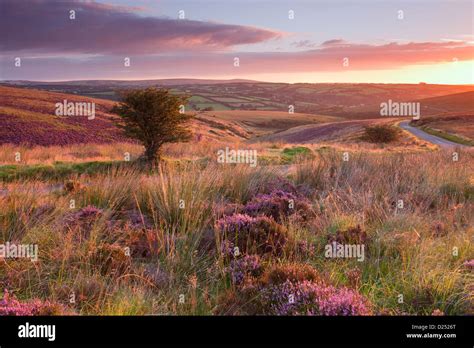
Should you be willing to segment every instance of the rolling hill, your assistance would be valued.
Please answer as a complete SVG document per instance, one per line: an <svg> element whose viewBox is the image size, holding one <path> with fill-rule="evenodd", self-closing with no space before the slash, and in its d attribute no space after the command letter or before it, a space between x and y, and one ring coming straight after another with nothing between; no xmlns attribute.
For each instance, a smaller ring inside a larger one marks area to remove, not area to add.
<svg viewBox="0 0 474 348"><path fill-rule="evenodd" d="M328 115L352 119L379 118L380 102L386 102L390 99L398 102L418 100L474 91L474 85L399 84L339 83L272 83L243 80L210 80L188 79L169 79L165 80L124 81L102 80L49 82L31 81L4 81L0 84L76 94L92 97L118 101L117 92L123 89L141 88L153 86L169 88L173 92L179 94L186 94L192 96L188 107L197 111L211 108L215 111L229 110L280 111L287 112L290 104L294 106L295 112L319 115Z"/></svg>
<svg viewBox="0 0 474 348"><path fill-rule="evenodd" d="M0 86L0 145L5 143L37 145L63 145L87 143L107 143L132 141L121 134L120 130L113 124L116 117L109 112L115 103L108 100L86 97L78 95L23 88ZM196 116L191 125L196 140L206 139L225 142L242 141L256 136L285 130L296 126L326 122L334 122L340 120L335 117L296 113L291 115L286 112L264 111L248 111L235 110L222 112L194 112ZM55 116L55 103L72 102L86 102L95 103L96 116L93 120L83 116Z"/></svg>

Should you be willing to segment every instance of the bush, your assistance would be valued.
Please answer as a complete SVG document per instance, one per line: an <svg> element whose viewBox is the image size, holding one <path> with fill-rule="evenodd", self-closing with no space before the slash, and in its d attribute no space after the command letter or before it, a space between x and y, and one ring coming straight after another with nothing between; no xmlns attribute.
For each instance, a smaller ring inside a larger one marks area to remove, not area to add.
<svg viewBox="0 0 474 348"><path fill-rule="evenodd" d="M0 316L40 316L63 315L66 313L65 307L58 303L36 299L25 302L20 302L13 296L9 294L8 290L5 290L3 299L0 302Z"/></svg>
<svg viewBox="0 0 474 348"><path fill-rule="evenodd" d="M251 280L261 275L263 268L260 261L260 257L257 255L245 255L242 257L237 259L233 259L230 264L228 268L229 274L230 272L231 279L234 284L239 285L243 283L247 280Z"/></svg>
<svg viewBox="0 0 474 348"><path fill-rule="evenodd" d="M288 280L281 284L269 286L261 290L261 301L264 314L275 315L314 315L337 316L366 315L370 314L366 301L362 296L353 290L346 288L338 288L308 281L294 282Z"/></svg>
<svg viewBox="0 0 474 348"><path fill-rule="evenodd" d="M216 222L216 227L221 236L222 244L225 253L232 253L234 248L238 247L240 253L249 254L256 254L261 255L269 253L269 254L280 255L288 239L287 234L287 230L282 226L277 223L271 218L263 216L253 217L243 214L235 214L231 216L226 216Z"/></svg>
<svg viewBox="0 0 474 348"><path fill-rule="evenodd" d="M371 314L369 302L355 290L344 287L338 288L327 284L314 269L307 265L297 264L283 265L278 265L263 274L261 278L234 291L230 291L220 298L217 308L217 314L264 315L325 315L332 316L367 315Z"/></svg>
<svg viewBox="0 0 474 348"><path fill-rule="evenodd" d="M308 281L315 282L321 282L321 278L314 268L305 264L301 264L296 263L292 264L288 264L275 266L266 272L264 274L261 279L261 283L267 286L270 285L276 285L284 283L287 281L294 282Z"/></svg>
<svg viewBox="0 0 474 348"><path fill-rule="evenodd" d="M295 194L279 190L275 190L269 194L259 194L246 204L242 212L253 217L260 215L265 215L271 217L277 222L281 222L284 217L296 214L295 218L299 218L305 222L312 213L311 203L304 197L295 195Z"/></svg>
<svg viewBox="0 0 474 348"><path fill-rule="evenodd" d="M129 256L125 252L124 248L118 245L112 244L105 244L100 246L95 250L91 253L90 258L91 264L99 270L101 274L105 276L115 275L119 275L123 274L129 270L131 266L131 261Z"/></svg>
<svg viewBox="0 0 474 348"><path fill-rule="evenodd" d="M364 138L368 141L374 143L388 143L394 141L398 139L400 134L400 130L394 126L388 125L375 125L373 126L369 126L365 128Z"/></svg>

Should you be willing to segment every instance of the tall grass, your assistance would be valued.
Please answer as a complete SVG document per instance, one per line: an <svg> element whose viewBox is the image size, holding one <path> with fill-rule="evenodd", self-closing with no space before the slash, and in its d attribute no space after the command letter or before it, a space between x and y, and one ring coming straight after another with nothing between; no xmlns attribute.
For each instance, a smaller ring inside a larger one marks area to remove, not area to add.
<svg viewBox="0 0 474 348"><path fill-rule="evenodd" d="M0 242L12 241L39 244L40 258L36 264L19 258L0 262L0 282L23 299L37 297L58 300L80 314L212 314L223 292L232 289L225 266L219 255L202 247L203 241L213 235L215 220L221 217L223 205L244 203L265 189L270 180L283 175L277 166L219 165L213 161L169 161L158 170L144 171L132 166L116 168L94 173L76 173L61 179L16 180L2 184L0 199ZM313 190L315 194L307 195L318 214L305 224L292 221L283 222L294 242L292 252L265 259L268 264L282 264L297 261L311 264L336 285L349 285L348 271L358 269L361 273L361 280L357 287L375 306L378 313L395 314L430 314L437 308L448 314L472 313L474 276L463 268L463 262L473 258L474 219L473 215L474 155L469 151L459 151L459 162L453 162L450 152L415 154L375 154L351 153L348 161L342 161L342 152L329 150L317 153L316 157L296 165L294 183ZM101 274L102 265L93 256L104 245L130 246L130 232L145 236L144 232L156 239L159 249L149 257L132 257L130 267L123 273ZM367 232L369 240L365 262L348 259L333 260L324 258L324 249L328 236L358 224ZM77 228L66 226L65 219L73 213L92 204L104 213L91 224L90 238L77 239ZM137 213L144 221L132 230L123 223L111 228L117 222L127 222L127 211ZM301 253L297 242L305 240L315 248L311 253ZM63 185L65 180L73 180L80 183L77 189L68 192ZM71 293L75 293L75 303L69 301ZM403 208L397 207L399 200L403 200ZM404 300L399 304L398 297L401 293ZM73 198L76 207L69 208Z"/></svg>

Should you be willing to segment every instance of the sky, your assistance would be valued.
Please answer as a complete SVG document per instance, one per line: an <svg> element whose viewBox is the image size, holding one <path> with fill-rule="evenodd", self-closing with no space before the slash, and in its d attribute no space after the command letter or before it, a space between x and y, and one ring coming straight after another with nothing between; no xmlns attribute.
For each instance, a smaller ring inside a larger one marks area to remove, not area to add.
<svg viewBox="0 0 474 348"><path fill-rule="evenodd" d="M0 0L0 80L32 80L53 81L99 79L125 80L175 78L230 79L235 78L274 82L345 82L474 84L474 1L470 0L244 0L108 0L86 1L32 0Z"/></svg>

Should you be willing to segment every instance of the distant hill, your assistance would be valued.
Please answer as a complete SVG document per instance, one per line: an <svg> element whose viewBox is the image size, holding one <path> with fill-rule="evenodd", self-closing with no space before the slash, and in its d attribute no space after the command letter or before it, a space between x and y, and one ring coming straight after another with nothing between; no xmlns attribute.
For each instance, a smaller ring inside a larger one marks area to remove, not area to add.
<svg viewBox="0 0 474 348"><path fill-rule="evenodd" d="M127 140L120 133L113 123L113 116L108 113L113 104L112 102L100 99L86 98L79 96L27 89L0 86L0 143L47 145L63 145L77 143L103 143ZM64 99L70 102L95 102L95 118L91 120L84 116L55 116L55 103L63 103Z"/></svg>
<svg viewBox="0 0 474 348"><path fill-rule="evenodd" d="M233 80L170 79L169 79L162 80L147 80L131 81L97 80L53 82L18 81L4 81L0 84L82 95L89 97L106 99L116 101L120 90L132 88L142 88L152 86L167 88L177 94L185 94L191 96L188 107L193 110L204 110L223 111L228 110L273 111L288 112L290 106L298 113L320 115L327 115L341 117L348 119L363 119L380 117L380 103L390 100L402 102L438 97L468 92L474 92L474 85L397 84L320 83L316 84L308 83L271 83L237 79ZM459 108L452 103L453 107Z"/></svg>
<svg viewBox="0 0 474 348"><path fill-rule="evenodd" d="M0 144L6 143L49 146L88 143L101 143L124 142L133 141L126 138L115 125L114 120L118 116L108 113L115 103L111 101L77 95L44 91L27 88L19 88L0 86ZM245 130L237 124L218 120L211 121L198 118L191 125L194 131L195 139L232 140L242 140L250 136ZM85 116L55 116L56 104L64 101L76 103L82 103L86 102L95 103L95 119L89 119Z"/></svg>
<svg viewBox="0 0 474 348"><path fill-rule="evenodd" d="M0 83L19 86L56 85L87 86L113 86L117 87L124 86L122 87L131 86L149 86L160 85L164 86L183 85L189 84L190 85L203 84L208 85L230 83L255 83L259 81L244 79L231 79L225 80L201 79L179 78L173 79L163 79L141 80L82 80L60 81L47 82L46 81L10 80L0 81Z"/></svg>
<svg viewBox="0 0 474 348"><path fill-rule="evenodd" d="M50 146L51 145L63 145L83 143L99 143L126 142L131 140L124 137L114 123L117 116L109 112L115 103L112 101L78 95L53 92L28 88L24 88L0 86L0 144L7 143ZM285 130L295 126L325 122L335 122L339 120L337 117L319 116L308 114L268 111L245 111L235 110L220 112L191 112L197 114L191 125L195 141L207 140L229 142L246 140L256 136ZM65 99L68 102L84 102L95 103L95 119L89 119L85 116L55 116L55 103L63 103Z"/></svg>
<svg viewBox="0 0 474 348"><path fill-rule="evenodd" d="M465 92L428 98L417 100L420 104L422 112L422 114L429 115L439 114L458 113L474 113L474 91Z"/></svg>

